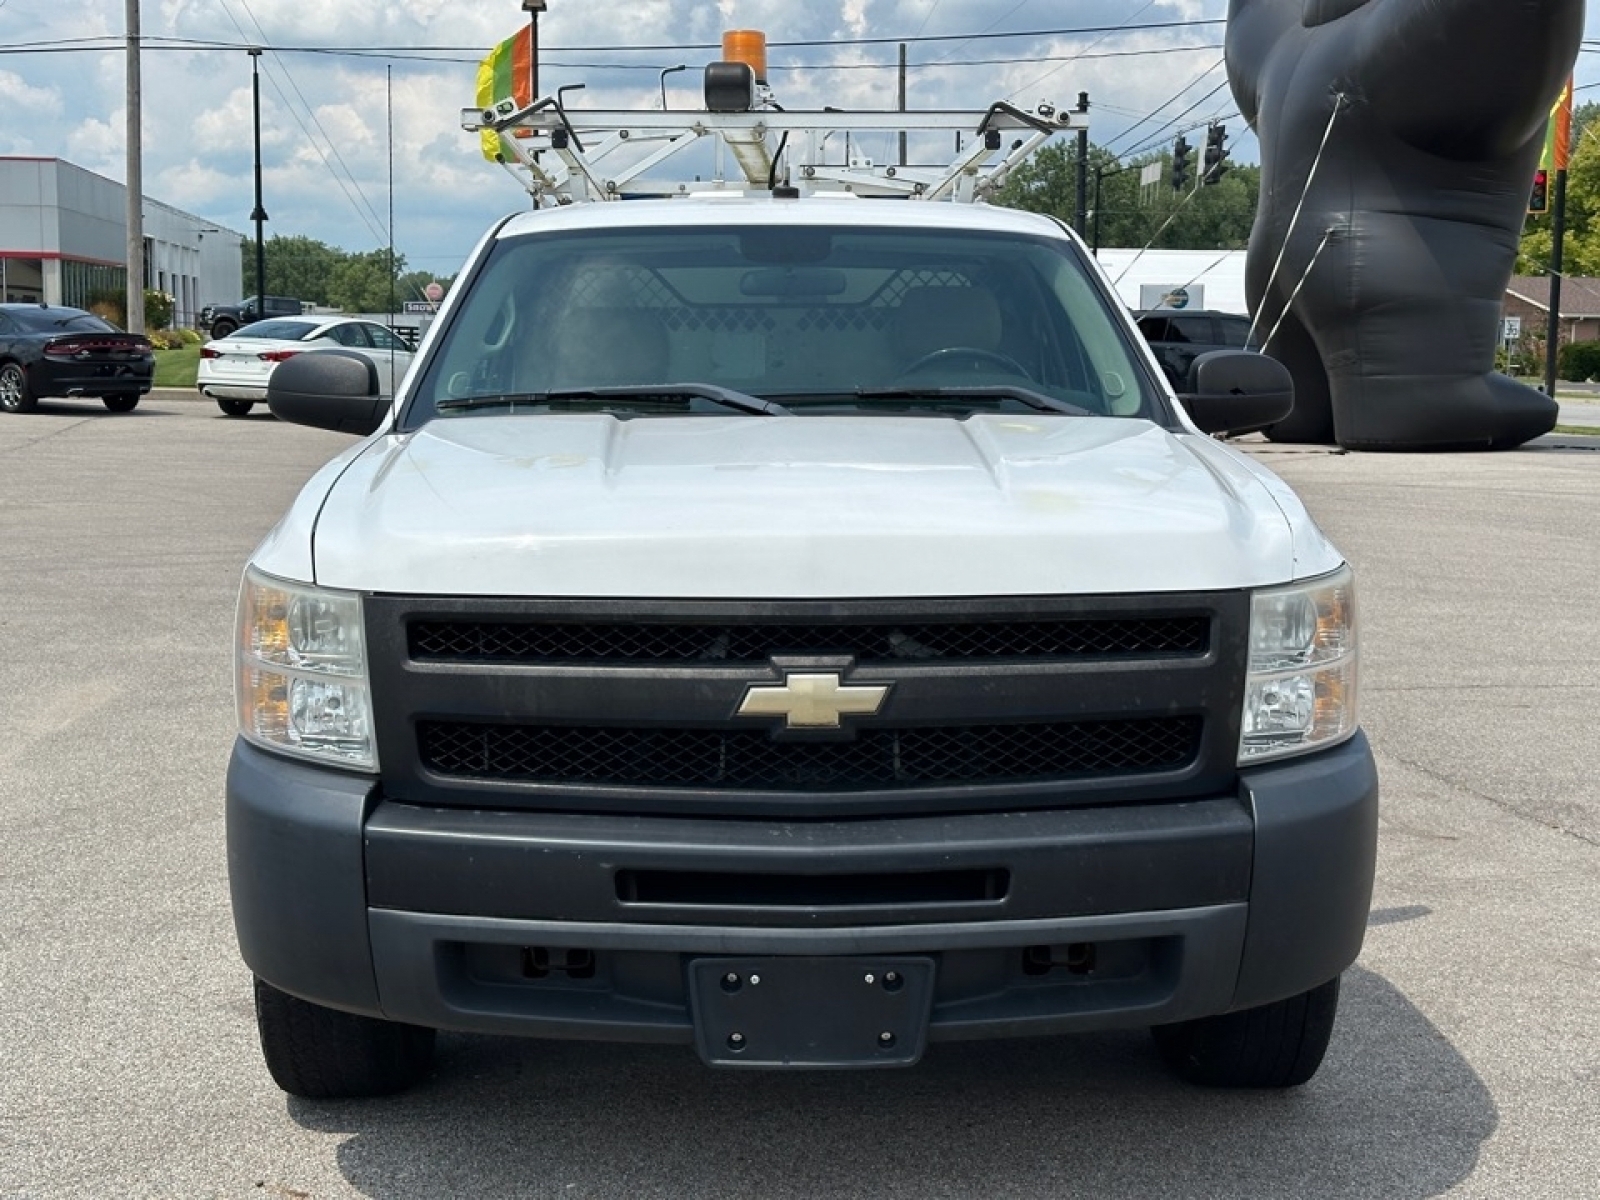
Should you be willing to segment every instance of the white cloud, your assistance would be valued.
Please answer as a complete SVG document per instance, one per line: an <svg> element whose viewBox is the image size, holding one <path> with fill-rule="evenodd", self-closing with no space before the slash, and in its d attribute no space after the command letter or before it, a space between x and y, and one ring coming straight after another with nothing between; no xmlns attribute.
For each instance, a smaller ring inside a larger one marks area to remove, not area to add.
<svg viewBox="0 0 1600 1200"><path fill-rule="evenodd" d="M59 88L52 86L35 86L21 76L11 71L0 71L0 104L8 113L8 120L13 122L34 114L46 115L59 111L62 104L62 94Z"/></svg>

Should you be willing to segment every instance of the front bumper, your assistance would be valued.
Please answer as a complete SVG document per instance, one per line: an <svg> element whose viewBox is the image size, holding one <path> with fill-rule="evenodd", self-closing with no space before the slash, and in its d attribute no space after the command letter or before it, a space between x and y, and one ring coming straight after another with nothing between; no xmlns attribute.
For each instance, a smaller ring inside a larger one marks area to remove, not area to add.
<svg viewBox="0 0 1600 1200"><path fill-rule="evenodd" d="M693 1040L686 964L698 956L931 956L937 964L927 1037L940 1040L1159 1024L1266 1003L1319 985L1355 961L1364 932L1374 868L1378 788L1370 751L1363 737L1297 762L1244 771L1238 793L1174 803L840 822L779 822L446 810L387 802L374 781L283 760L240 742L228 778L228 851L235 920L244 961L273 986L325 1005L433 1027L493 1033L679 1042Z"/></svg>

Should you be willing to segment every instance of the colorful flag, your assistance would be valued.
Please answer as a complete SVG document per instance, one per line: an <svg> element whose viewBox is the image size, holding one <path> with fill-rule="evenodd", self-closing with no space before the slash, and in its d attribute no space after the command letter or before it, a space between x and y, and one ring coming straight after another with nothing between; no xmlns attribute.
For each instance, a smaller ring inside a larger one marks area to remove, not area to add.
<svg viewBox="0 0 1600 1200"><path fill-rule="evenodd" d="M476 103L479 108L490 109L509 99L517 109L532 104L532 27L526 26L496 46L480 64L477 75ZM500 144L500 135L489 129L480 133L483 156L491 161L504 161L505 157Z"/></svg>
<svg viewBox="0 0 1600 1200"><path fill-rule="evenodd" d="M1570 165L1573 107L1573 81L1570 77L1551 112L1544 148L1540 161L1540 171L1566 171Z"/></svg>

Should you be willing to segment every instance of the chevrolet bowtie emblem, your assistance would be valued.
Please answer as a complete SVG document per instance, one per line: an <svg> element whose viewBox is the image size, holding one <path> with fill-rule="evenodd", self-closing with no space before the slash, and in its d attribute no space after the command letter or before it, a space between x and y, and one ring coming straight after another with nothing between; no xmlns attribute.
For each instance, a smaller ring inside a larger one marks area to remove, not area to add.
<svg viewBox="0 0 1600 1200"><path fill-rule="evenodd" d="M737 716L784 716L787 729L838 729L843 715L873 715L880 710L889 690L888 685L866 686L844 686L838 673L789 673L781 686L751 685L737 710Z"/></svg>

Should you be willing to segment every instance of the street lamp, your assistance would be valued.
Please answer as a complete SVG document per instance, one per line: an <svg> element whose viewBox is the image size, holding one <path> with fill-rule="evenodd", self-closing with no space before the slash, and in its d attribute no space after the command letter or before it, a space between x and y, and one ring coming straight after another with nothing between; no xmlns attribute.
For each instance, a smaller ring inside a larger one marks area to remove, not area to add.
<svg viewBox="0 0 1600 1200"><path fill-rule="evenodd" d="M259 58L262 52L260 48L252 48L247 51L252 60L253 112L254 128L254 171L255 205L251 218L255 224L256 276L257 316L265 316L266 298L264 239L263 225L269 219L263 206L262 189L261 125L259 79Z"/></svg>
<svg viewBox="0 0 1600 1200"><path fill-rule="evenodd" d="M668 107L665 80L668 75L688 70L687 64L678 64L661 70L660 75L660 83L662 106L664 112Z"/></svg>

